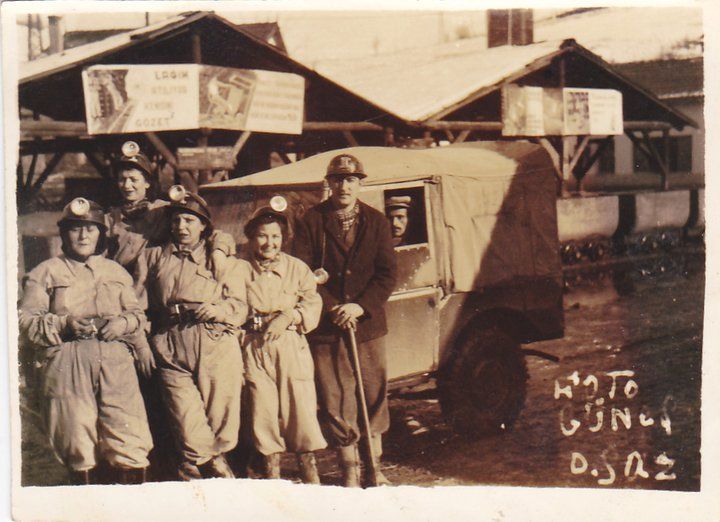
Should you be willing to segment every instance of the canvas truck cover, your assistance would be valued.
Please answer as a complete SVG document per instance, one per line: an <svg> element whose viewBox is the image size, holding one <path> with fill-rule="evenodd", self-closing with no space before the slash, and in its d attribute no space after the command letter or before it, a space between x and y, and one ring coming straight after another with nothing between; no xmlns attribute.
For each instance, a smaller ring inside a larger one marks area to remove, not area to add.
<svg viewBox="0 0 720 522"><path fill-rule="evenodd" d="M217 226L231 233L241 242L246 241L241 231L250 214L275 194L284 194L288 200L291 216L298 217L306 209L320 201L326 166L335 155L349 152L361 161L367 174L365 185L389 187L398 182L426 179L435 182L440 194L441 208L432 208L432 217L440 222L439 252L453 291L463 292L529 278L559 276L561 272L556 211L556 182L551 159L541 147L522 141L509 142L477 142L431 149L413 150L384 147L356 147L326 152L297 162L244 177L203 186L202 195L208 200Z"/></svg>

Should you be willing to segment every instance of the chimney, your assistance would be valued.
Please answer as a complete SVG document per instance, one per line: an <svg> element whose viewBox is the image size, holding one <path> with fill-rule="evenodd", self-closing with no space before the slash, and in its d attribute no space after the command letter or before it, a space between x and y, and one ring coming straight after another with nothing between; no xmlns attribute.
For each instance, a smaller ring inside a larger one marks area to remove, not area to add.
<svg viewBox="0 0 720 522"><path fill-rule="evenodd" d="M53 54L61 52L64 50L64 44L65 28L64 19L60 16L48 16L49 38L49 53Z"/></svg>
<svg viewBox="0 0 720 522"><path fill-rule="evenodd" d="M489 10L487 15L488 25L488 47L496 47L504 45L527 45L533 43L533 13L532 9L507 9L505 10Z"/></svg>

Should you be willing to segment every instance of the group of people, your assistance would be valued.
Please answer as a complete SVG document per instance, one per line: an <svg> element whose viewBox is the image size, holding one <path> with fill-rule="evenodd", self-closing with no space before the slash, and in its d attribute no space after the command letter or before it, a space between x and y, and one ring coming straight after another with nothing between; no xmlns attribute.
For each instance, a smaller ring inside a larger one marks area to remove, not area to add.
<svg viewBox="0 0 720 522"><path fill-rule="evenodd" d="M65 207L58 223L63 253L38 265L25 278L19 318L21 333L41 357L41 393L45 425L53 451L70 472L72 484L144 482L148 468L157 466L157 455L171 455L175 476L183 480L235 476L227 457L238 445L242 413L266 478L280 478L280 454L295 452L303 482L320 484L314 452L330 445L336 449L345 487L388 482L379 470L383 434L389 427L385 343L387 328L384 306L397 282L393 232L386 216L357 199L365 173L358 159L345 153L332 159L325 174L332 195L294 223L293 255L285 251L291 224L282 197L257 210L246 223L247 251L243 259L236 255L234 238L214 228L210 210L203 198L176 185L169 190L169 201L148 199L153 179L153 165L134 142L127 142L114 168L124 204L106 211L89 199L76 198ZM157 447L167 431L172 433L173 449ZM363 423L361 396L365 401L369 422ZM354 367L353 347L360 366Z"/></svg>

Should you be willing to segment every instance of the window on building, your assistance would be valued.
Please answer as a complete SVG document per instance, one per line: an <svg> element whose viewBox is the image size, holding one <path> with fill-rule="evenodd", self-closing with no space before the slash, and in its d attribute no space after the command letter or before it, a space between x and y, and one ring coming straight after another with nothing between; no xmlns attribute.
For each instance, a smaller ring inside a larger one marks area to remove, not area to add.
<svg viewBox="0 0 720 522"><path fill-rule="evenodd" d="M672 136L668 138L669 152L669 170L672 172L691 172L692 168L692 136ZM659 167L641 151L635 146L633 150L634 172L652 172L661 173ZM661 137L656 137L650 139L662 159L665 157L665 140Z"/></svg>

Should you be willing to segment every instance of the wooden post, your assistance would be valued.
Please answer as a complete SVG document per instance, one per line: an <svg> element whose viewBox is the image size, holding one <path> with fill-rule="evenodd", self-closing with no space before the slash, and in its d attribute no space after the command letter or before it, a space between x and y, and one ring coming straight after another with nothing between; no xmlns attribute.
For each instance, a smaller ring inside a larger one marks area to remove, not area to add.
<svg viewBox="0 0 720 522"><path fill-rule="evenodd" d="M392 127L386 127L384 130L384 138L385 146L389 146L391 147L395 145L395 141L394 130Z"/></svg>
<svg viewBox="0 0 720 522"><path fill-rule="evenodd" d="M193 32L191 37L192 53L192 59L193 63L198 64L202 64L202 46L201 41L200 34L196 32Z"/></svg>
<svg viewBox="0 0 720 522"><path fill-rule="evenodd" d="M669 130L665 129L663 132L664 154L664 159L667 170L669 173L671 168L670 163L670 141ZM670 177L666 176L663 182L663 190L669 190L669 178Z"/></svg>

